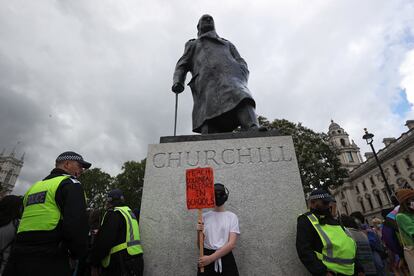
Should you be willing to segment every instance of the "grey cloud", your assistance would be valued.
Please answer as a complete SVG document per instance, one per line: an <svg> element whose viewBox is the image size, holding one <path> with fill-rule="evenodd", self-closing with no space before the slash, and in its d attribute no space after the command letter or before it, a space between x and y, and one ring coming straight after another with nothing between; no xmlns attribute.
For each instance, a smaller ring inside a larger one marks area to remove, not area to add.
<svg viewBox="0 0 414 276"><path fill-rule="evenodd" d="M284 118L304 124L318 131L326 131L331 118L340 123L363 149L362 128L366 126L376 133L376 142L382 137L396 136L404 129L402 117L392 112L400 80L398 69L410 47L402 38L406 29L412 30L414 15L413 5L408 1L374 1L318 2L294 1L283 3L271 1L258 1L247 3L236 1L210 1L203 3L191 1L113 1L78 1L4 2L0 9L0 94L0 147L12 147L17 140L22 140L19 151L26 151L26 161L15 191L21 193L33 182L45 176L52 167L55 157L64 150L76 150L95 165L112 174L119 173L123 161L145 159L148 143L158 143L159 136L172 135L175 97L170 91L173 69L188 39L196 37L196 23L203 13L213 14L219 35L232 41L249 64L251 89L257 102L257 112L271 119ZM192 93L187 88L179 97L178 134L191 134Z"/></svg>

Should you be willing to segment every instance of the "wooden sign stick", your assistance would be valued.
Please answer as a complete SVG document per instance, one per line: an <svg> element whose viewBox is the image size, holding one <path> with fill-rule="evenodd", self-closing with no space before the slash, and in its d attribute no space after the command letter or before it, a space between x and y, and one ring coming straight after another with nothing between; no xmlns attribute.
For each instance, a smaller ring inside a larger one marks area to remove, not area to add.
<svg viewBox="0 0 414 276"><path fill-rule="evenodd" d="M200 257L203 257L204 245L204 238L203 231L199 231L198 236L199 234L199 253ZM202 209L198 209L198 221L201 225L203 223L202 216ZM200 267L200 272L204 273L204 267Z"/></svg>

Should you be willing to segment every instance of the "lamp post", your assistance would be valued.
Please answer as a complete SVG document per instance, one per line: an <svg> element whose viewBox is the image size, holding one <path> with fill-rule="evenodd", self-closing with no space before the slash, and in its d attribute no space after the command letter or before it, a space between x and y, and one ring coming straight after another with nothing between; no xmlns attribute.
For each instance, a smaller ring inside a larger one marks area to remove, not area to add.
<svg viewBox="0 0 414 276"><path fill-rule="evenodd" d="M380 162L377 155L373 145L373 139L374 135L373 134L368 132L366 127L365 129L364 127L365 134L362 138L366 140L367 144L370 145L371 148L375 158L377 164L379 168L383 179L385 184L385 186L390 197L391 199L392 195L392 192L389 185L383 170Z"/></svg>

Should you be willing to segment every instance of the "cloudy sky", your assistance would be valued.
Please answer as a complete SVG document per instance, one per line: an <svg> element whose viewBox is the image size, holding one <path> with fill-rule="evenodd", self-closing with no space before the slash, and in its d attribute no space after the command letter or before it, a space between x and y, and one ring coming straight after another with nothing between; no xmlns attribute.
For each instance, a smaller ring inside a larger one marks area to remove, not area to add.
<svg viewBox="0 0 414 276"><path fill-rule="evenodd" d="M145 159L148 144L158 143L159 137L173 134L174 110L174 94L170 91L174 66L183 51L185 42L196 35L196 24L202 14L209 13L214 17L218 34L234 43L249 65L250 73L249 87L257 103L257 112L270 119L284 118L294 122L300 122L314 130L326 132L331 119L340 124L364 151L368 150L361 137L365 126L375 134L377 148L382 148L381 142L384 137L397 137L406 130L405 121L414 117L414 1L395 0L293 1L194 1L70 0L12 1L0 0L0 150L5 147L7 155L18 142L17 150L19 154L26 152L25 162L14 193L23 193L31 183L45 176L53 166L56 156L64 150L74 150L84 155L85 159L113 175L119 174L123 161ZM179 99L178 134L191 134L192 96L187 87Z"/></svg>

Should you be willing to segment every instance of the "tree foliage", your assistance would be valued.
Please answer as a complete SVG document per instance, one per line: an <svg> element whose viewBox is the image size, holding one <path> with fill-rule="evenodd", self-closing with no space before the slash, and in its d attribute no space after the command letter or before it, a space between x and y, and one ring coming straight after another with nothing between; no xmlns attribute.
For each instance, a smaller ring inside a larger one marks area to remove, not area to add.
<svg viewBox="0 0 414 276"><path fill-rule="evenodd" d="M123 191L126 203L130 208L139 208L141 204L142 191L143 187L145 168L146 159L144 159L139 162L135 161L128 161L123 164L122 168L122 172L115 177L114 182L114 187L121 189Z"/></svg>
<svg viewBox="0 0 414 276"><path fill-rule="evenodd" d="M284 119L280 120L276 119L270 123L266 118L259 116L259 120L260 124L269 128L278 130L283 135L291 135L292 137L296 152L301 179L305 193L317 188L333 188L343 184L343 179L348 176L347 169L341 168L341 164L338 158L338 153L336 149L331 146L328 140L328 135L324 133L318 133L304 126L300 123L296 124Z"/></svg>
<svg viewBox="0 0 414 276"><path fill-rule="evenodd" d="M87 200L87 207L93 209L103 209L105 206L107 194L111 189L113 180L111 176L107 173L103 172L100 168L92 168L94 169L87 170L81 175L79 179L81 182L85 192Z"/></svg>
<svg viewBox="0 0 414 276"><path fill-rule="evenodd" d="M81 175L80 180L83 186L87 200L87 207L91 209L104 209L106 202L108 192L114 188L118 188L122 190L124 195L126 204L131 208L139 208L141 203L142 190L143 186L146 159L139 161L128 161L123 164L121 173L114 177L112 177L107 173L98 168L94 168L86 171Z"/></svg>

